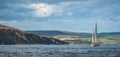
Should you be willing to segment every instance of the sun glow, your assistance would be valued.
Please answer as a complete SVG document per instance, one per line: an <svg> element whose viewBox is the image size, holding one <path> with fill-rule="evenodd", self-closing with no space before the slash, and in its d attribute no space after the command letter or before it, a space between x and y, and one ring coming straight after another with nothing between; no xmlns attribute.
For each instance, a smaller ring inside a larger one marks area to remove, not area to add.
<svg viewBox="0 0 120 57"><path fill-rule="evenodd" d="M42 4L31 4L30 6L36 9L35 13L33 14L36 15L38 17L45 17L50 15L51 13L52 15L52 6L49 5L44 3L40 3Z"/></svg>

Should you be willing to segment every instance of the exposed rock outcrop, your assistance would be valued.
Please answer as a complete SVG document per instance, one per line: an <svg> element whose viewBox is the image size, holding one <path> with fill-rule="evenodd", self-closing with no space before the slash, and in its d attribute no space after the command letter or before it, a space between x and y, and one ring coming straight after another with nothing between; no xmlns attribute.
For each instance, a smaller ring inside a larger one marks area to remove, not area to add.
<svg viewBox="0 0 120 57"><path fill-rule="evenodd" d="M47 37L40 35L28 32L27 32L14 28L2 25L0 25L0 44L8 44L6 45L13 44L68 44L66 42L60 41L60 40L48 37Z"/></svg>

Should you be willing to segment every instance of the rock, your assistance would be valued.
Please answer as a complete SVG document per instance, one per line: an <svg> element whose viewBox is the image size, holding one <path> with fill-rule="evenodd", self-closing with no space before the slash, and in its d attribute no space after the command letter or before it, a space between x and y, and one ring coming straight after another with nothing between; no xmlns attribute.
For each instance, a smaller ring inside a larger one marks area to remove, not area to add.
<svg viewBox="0 0 120 57"><path fill-rule="evenodd" d="M28 32L23 31L15 28L2 25L0 25L0 44L4 44L8 45L11 44L68 44L66 42L60 41L60 40L48 37L47 37L40 35Z"/></svg>

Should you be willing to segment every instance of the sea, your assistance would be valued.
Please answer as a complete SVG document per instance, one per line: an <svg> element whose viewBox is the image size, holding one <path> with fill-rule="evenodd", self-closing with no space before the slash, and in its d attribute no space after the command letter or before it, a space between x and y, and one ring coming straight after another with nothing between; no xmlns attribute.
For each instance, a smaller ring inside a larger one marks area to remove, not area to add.
<svg viewBox="0 0 120 57"><path fill-rule="evenodd" d="M0 45L0 57L120 57L120 45L118 44L109 44L97 46L94 47L90 45L85 44L87 45Z"/></svg>

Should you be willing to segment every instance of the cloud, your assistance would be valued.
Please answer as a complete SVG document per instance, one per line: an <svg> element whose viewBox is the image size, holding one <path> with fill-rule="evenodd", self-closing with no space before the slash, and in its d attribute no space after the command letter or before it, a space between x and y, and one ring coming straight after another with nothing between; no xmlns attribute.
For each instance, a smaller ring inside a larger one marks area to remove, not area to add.
<svg viewBox="0 0 120 57"><path fill-rule="evenodd" d="M77 12L80 10L78 9L85 7L83 6L87 6L93 3L93 2L84 1L80 2L78 1L76 2L63 2L51 4L45 3L36 3L30 4L29 3L28 8L34 9L33 14L34 17L47 17L52 16L53 17L58 16L56 17L63 16L69 16L73 14L72 11L75 10L77 10L73 12ZM76 5L80 5L81 6L76 6ZM87 3L87 4L84 3L88 2ZM71 7L72 5L72 9ZM81 7L82 5L83 7ZM79 7L80 7L80 8L79 8Z"/></svg>
<svg viewBox="0 0 120 57"><path fill-rule="evenodd" d="M68 14L69 16L73 14L74 13L68 12Z"/></svg>
<svg viewBox="0 0 120 57"><path fill-rule="evenodd" d="M120 6L120 0L114 0L116 1L110 0L51 0L53 1L47 0L28 0L22 0L16 1L12 0L8 1L10 0L3 1L5 0L0 0L0 21L2 21L1 23L12 26L27 30L29 27L32 31L32 29L54 29L63 30L84 31L88 31L90 32L92 28L91 25L93 26L95 22L98 22L101 30L106 31L120 31L119 28L120 28L119 24L120 24ZM48 21L42 21L43 19ZM109 29L110 28L112 29Z"/></svg>
<svg viewBox="0 0 120 57"><path fill-rule="evenodd" d="M36 1L30 0L29 1L29 3L10 3L4 4L9 8L6 8L8 11L2 12L6 14L4 15L3 14L0 16L4 16L7 15L9 11L9 14L13 16L10 16L9 15L8 19L16 19L15 15L16 16L18 16L19 14L20 17L24 17L21 19L37 19L49 17L50 18L55 18L53 17L57 18L58 17L62 19L63 18L70 17L79 18L83 18L84 20L84 17L88 18L92 17L96 16L95 15L100 17L104 15L104 16L114 14L111 12L117 12L114 10L117 10L119 13L119 3L115 2L114 1L114 5L113 3L111 7L110 5L112 1L108 2L109 1L99 0L90 0L92 1L87 0L73 1L74 0L66 1L67 0L63 1L56 1L56 3L48 3L51 1L38 1L38 3L34 2ZM21 15L21 13L20 14L20 16L19 13L20 12L25 13L23 14L25 15ZM19 1L23 2L24 0L23 1L21 0ZM115 9L113 8L118 8L116 9ZM11 14L13 13L14 15ZM5 19L7 18L2 18ZM112 11L111 9L112 7ZM3 10L5 10L4 8ZM103 6L104 5L106 6Z"/></svg>
<svg viewBox="0 0 120 57"><path fill-rule="evenodd" d="M115 32L120 31L119 29L120 27L118 24L120 24L120 22L114 22L106 19L102 20L100 18L96 19L97 18L92 18L90 19L86 20L88 19L83 20L82 18L82 20L78 20L72 19L73 20L69 19L62 19L58 21L59 20L51 20L46 22L42 22L35 20L37 21L33 20L19 21L3 21L1 22L2 24L18 28L24 30L65 30L69 31L84 32L92 32L93 29L96 22L97 20L98 24L98 32Z"/></svg>
<svg viewBox="0 0 120 57"><path fill-rule="evenodd" d="M19 22L17 21L13 20L15 21L8 21L10 22L6 21L0 21L0 23L4 24L8 23L9 24L15 24Z"/></svg>
<svg viewBox="0 0 120 57"><path fill-rule="evenodd" d="M45 3L41 3L37 4L31 4L30 7L36 10L33 12L33 16L38 17L46 17L50 16L53 12L52 13L53 9L53 6L49 5Z"/></svg>

